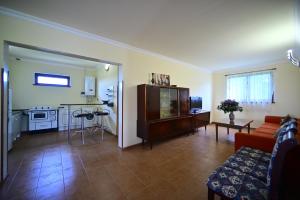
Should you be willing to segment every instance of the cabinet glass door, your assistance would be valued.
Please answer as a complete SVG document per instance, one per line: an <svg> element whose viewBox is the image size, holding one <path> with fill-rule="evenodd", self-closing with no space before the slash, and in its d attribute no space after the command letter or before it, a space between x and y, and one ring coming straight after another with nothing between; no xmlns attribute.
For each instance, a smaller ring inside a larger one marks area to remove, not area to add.
<svg viewBox="0 0 300 200"><path fill-rule="evenodd" d="M177 89L161 88L160 89L160 117L161 119L166 118L174 117L178 116L178 98Z"/></svg>

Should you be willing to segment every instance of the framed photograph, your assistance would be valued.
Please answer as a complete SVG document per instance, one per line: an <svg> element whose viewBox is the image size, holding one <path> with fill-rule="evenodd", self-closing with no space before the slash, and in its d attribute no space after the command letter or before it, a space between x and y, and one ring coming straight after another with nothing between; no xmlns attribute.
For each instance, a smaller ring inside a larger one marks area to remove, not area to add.
<svg viewBox="0 0 300 200"><path fill-rule="evenodd" d="M150 82L152 85L165 86L170 86L170 76L168 75L155 73L151 73L150 76Z"/></svg>

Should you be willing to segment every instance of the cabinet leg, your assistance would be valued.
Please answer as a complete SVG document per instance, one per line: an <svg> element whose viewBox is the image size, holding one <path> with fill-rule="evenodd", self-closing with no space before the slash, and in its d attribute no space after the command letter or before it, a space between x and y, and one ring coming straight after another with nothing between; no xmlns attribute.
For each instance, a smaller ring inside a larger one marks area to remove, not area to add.
<svg viewBox="0 0 300 200"><path fill-rule="evenodd" d="M229 135L229 127L227 127L227 135Z"/></svg>

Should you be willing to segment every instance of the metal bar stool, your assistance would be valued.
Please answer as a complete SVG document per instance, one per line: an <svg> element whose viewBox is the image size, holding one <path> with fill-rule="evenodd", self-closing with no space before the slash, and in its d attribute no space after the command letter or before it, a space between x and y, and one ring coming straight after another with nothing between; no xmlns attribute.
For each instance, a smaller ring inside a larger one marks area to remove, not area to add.
<svg viewBox="0 0 300 200"><path fill-rule="evenodd" d="M83 113L82 109L78 110L73 111L72 116L75 118L80 118L81 120L81 130L79 131L81 134L81 136L82 144L86 143L84 141L84 119L86 118L88 120L92 120L94 117L93 113L92 113L85 111Z"/></svg>
<svg viewBox="0 0 300 200"><path fill-rule="evenodd" d="M103 117L105 116L109 116L110 115L110 111L106 109L102 109L104 110L98 111L98 110L94 112L94 115L98 117L96 127L96 129L100 129L101 130L102 138L102 142L103 140L103 136L105 128L103 121ZM99 117L100 119L100 124L99 121Z"/></svg>

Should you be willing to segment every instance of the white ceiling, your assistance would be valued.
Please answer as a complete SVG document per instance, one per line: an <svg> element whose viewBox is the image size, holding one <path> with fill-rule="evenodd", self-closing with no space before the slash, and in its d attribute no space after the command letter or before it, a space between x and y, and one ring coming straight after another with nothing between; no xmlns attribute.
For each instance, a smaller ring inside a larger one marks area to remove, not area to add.
<svg viewBox="0 0 300 200"><path fill-rule="evenodd" d="M176 0L87 0L83 1L77 0L28 0L24 1L16 0L1 0L0 5L55 22L105 37L166 56L210 70L217 70L225 68L251 66L272 63L286 59L286 51L290 48L295 48L296 40L296 25L295 4L294 0Z"/></svg>
<svg viewBox="0 0 300 200"><path fill-rule="evenodd" d="M100 67L104 67L105 64L103 63L87 60L73 57L67 56L51 53L35 50L33 50L25 48L12 46L9 46L9 54L10 58L14 59L17 58L19 59L33 62L53 64L64 67L75 67L85 69L95 69Z"/></svg>

